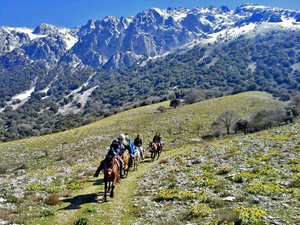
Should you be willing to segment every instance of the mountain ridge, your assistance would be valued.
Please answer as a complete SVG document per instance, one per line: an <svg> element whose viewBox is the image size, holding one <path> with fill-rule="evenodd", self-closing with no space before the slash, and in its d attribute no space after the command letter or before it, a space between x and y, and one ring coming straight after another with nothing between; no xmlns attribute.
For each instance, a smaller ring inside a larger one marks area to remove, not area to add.
<svg viewBox="0 0 300 225"><path fill-rule="evenodd" d="M173 50L196 39L203 40L202 35L215 33L224 29L224 24L228 24L232 23L231 27L240 26L246 23L269 22L282 22L282 17L287 17L294 18L296 22L300 22L300 15L298 11L294 10L287 10L271 7L266 7L254 4L245 4L230 11L226 6L220 7L208 7L189 9L180 8L176 9L169 8L164 10L153 8L142 12L128 18L108 16L102 20L89 20L85 25L71 29L62 27L58 27L48 24L41 24L34 29L24 28L15 28L1 27L2 35L6 34L7 38L10 38L8 42L2 42L0 55L4 55L23 45L28 45L23 53L33 60L41 59L46 59L53 63L58 63L63 54L68 54L64 57L70 57L73 53L84 65L97 66L104 66L114 55L130 51L136 56L132 56L133 62L135 62L145 54L152 57L160 55ZM38 49L37 51L50 54L56 50L51 51L51 41L42 39L47 37L50 38L55 38L60 42L59 46L60 52L56 49L57 57L52 58L26 52L28 48ZM43 45L48 45L46 50L40 50L38 44ZM126 66L133 65L125 62L120 64ZM155 36L159 38L157 41L152 38L154 32ZM38 39L42 43L35 43ZM168 45L161 43L167 41ZM137 41L143 43L138 45ZM87 49L82 51L83 47Z"/></svg>
<svg viewBox="0 0 300 225"><path fill-rule="evenodd" d="M24 28L0 28L0 45L0 111L6 136L9 129L19 130L21 125L30 123L29 133L40 133L40 128L46 126L42 134L63 129L67 126L78 126L130 107L134 107L174 98L182 98L196 90L203 92L204 98L254 90L267 91L286 101L299 93L299 77L300 59L299 55L300 25L298 21L299 11L249 4L245 4L235 10L230 10L226 7L209 7L189 9L150 9L128 18L107 17L102 20L89 20L85 25L71 29L42 24L34 29ZM17 118L18 123L10 122L11 118ZM49 123L50 118L55 120Z"/></svg>

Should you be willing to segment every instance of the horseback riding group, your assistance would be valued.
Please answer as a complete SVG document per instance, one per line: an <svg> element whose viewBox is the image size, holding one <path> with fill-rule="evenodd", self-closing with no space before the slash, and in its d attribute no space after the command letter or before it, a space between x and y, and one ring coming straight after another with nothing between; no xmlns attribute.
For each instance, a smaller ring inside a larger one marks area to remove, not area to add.
<svg viewBox="0 0 300 225"><path fill-rule="evenodd" d="M133 167L136 171L141 160L144 160L145 154L144 148L142 146L142 139L140 138L140 134L138 134L133 143L129 138L128 135L120 134L118 138L111 143L109 150L104 160L102 160L93 177L98 177L100 172L103 170L104 174L105 190L104 197L104 201L106 201L106 195L109 190L111 190L110 197L113 197L113 191L116 183L120 178L124 178L128 176L129 167ZM155 157L159 158L160 154L162 151L163 145L161 141L161 136L157 132L153 138L153 142L149 144L149 152L151 152L151 158L154 162Z"/></svg>

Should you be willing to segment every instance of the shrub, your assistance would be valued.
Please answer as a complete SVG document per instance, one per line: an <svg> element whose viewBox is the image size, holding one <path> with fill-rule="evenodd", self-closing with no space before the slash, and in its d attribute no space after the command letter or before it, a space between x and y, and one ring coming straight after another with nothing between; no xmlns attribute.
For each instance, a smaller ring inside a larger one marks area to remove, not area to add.
<svg viewBox="0 0 300 225"><path fill-rule="evenodd" d="M44 210L42 211L40 216L43 217L54 216L54 212L53 212L49 210Z"/></svg>
<svg viewBox="0 0 300 225"><path fill-rule="evenodd" d="M240 224L239 214L231 209L225 208L226 209L221 209L217 211L218 216L219 214L218 219L219 223L217 224L224 224L226 220L226 224L230 224L231 223L236 224Z"/></svg>
<svg viewBox="0 0 300 225"><path fill-rule="evenodd" d="M45 200L45 204L50 205L55 205L59 203L60 202L58 194L57 195L56 193L51 195Z"/></svg>
<svg viewBox="0 0 300 225"><path fill-rule="evenodd" d="M205 97L204 96L201 92L197 91L193 91L195 92L192 92L188 94L184 97L184 103L189 104L191 104L204 100Z"/></svg>
<svg viewBox="0 0 300 225"><path fill-rule="evenodd" d="M218 175L228 174L231 170L231 168L225 167L221 168L215 173Z"/></svg>
<svg viewBox="0 0 300 225"><path fill-rule="evenodd" d="M247 133L249 129L249 123L248 121L244 119L240 119L235 125L235 129L234 127L235 132L241 131L245 134L247 134Z"/></svg>
<svg viewBox="0 0 300 225"><path fill-rule="evenodd" d="M163 106L160 106L156 109L162 113L168 110L167 109L167 108Z"/></svg>
<svg viewBox="0 0 300 225"><path fill-rule="evenodd" d="M182 102L178 99L173 99L172 101L171 99L170 106L170 107L177 108L181 103Z"/></svg>
<svg viewBox="0 0 300 225"><path fill-rule="evenodd" d="M91 207L87 207L84 211L84 213L95 213L98 211L96 209Z"/></svg>
<svg viewBox="0 0 300 225"><path fill-rule="evenodd" d="M7 165L9 164L4 163L0 164L0 174L2 174L6 173L6 172L9 168L11 166Z"/></svg>
<svg viewBox="0 0 300 225"><path fill-rule="evenodd" d="M79 217L81 218L77 218L73 224L76 225L86 225L87 224L89 220L88 219L84 217Z"/></svg>

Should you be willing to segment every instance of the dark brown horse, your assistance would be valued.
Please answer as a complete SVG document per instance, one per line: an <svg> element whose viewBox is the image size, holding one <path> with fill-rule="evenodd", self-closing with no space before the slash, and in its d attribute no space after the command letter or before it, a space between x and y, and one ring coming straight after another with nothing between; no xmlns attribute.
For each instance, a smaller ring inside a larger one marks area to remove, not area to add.
<svg viewBox="0 0 300 225"><path fill-rule="evenodd" d="M158 160L162 150L155 142L150 142L149 144L149 148L150 150L149 151L151 152L151 156L152 162L154 161L156 156L157 156L157 160Z"/></svg>
<svg viewBox="0 0 300 225"><path fill-rule="evenodd" d="M124 167L123 171L124 171L123 173L125 174L121 174L121 177L128 176L129 168L129 152L128 154L127 150L125 150L119 153L124 163Z"/></svg>
<svg viewBox="0 0 300 225"><path fill-rule="evenodd" d="M103 201L107 202L106 201L106 198L107 192L111 191L110 193L110 197L113 197L114 195L114 189L115 185L119 180L120 179L119 176L120 171L115 158L113 155L108 155L106 158L106 162L104 168L104 173L105 191Z"/></svg>

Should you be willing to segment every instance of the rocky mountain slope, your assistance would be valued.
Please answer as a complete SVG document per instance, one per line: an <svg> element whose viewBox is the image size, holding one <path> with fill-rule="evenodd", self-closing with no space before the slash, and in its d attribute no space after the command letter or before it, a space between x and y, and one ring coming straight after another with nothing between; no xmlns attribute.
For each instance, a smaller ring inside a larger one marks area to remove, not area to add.
<svg viewBox="0 0 300 225"><path fill-rule="evenodd" d="M187 45L206 42L219 41L225 38L235 38L224 33L234 33L238 35L239 30L254 30L263 23L276 24L280 27L295 28L300 20L299 12L255 5L245 4L233 11L224 6L220 8L212 7L188 9L179 8L175 9L171 8L163 10L155 8L142 12L134 16L127 18L108 17L102 20L90 21L85 25L73 29L69 29L46 24L42 24L34 29L1 27L0 48L1 62L6 62L5 66L13 66L22 63L28 63L32 60L44 60L49 65L56 65L63 62L67 62L74 65L78 63L95 67L103 67L108 69L131 65L137 61L159 56L174 51Z"/></svg>
<svg viewBox="0 0 300 225"><path fill-rule="evenodd" d="M0 27L0 109L3 128L0 132L4 137L4 141L51 133L83 125L126 108L173 98L182 98L193 90L209 91L217 96L254 90L267 91L283 99L288 100L299 92L300 73L299 30L299 11L287 10L257 5L245 4L232 11L225 7L211 7L188 9L157 9L153 8L128 18L108 17L102 20L89 21L86 25L72 29L43 24L34 29ZM204 94L206 99L212 94Z"/></svg>

